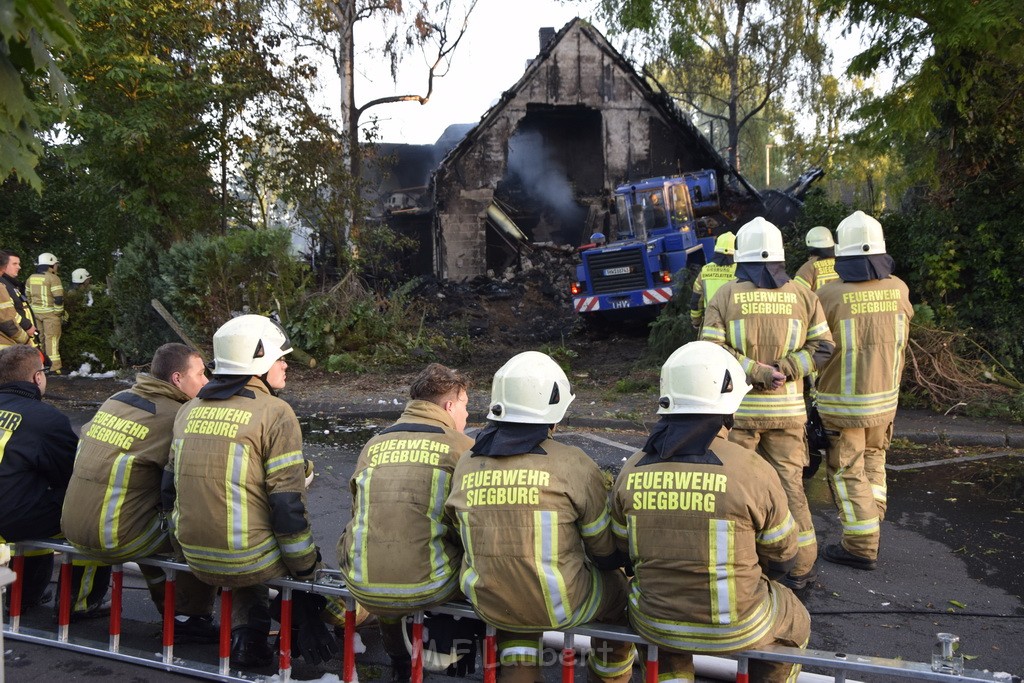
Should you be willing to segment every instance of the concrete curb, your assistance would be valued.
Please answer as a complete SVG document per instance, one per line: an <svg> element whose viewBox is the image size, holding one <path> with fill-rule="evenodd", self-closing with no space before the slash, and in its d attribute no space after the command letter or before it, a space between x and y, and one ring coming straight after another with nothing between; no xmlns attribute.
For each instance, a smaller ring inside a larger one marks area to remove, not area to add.
<svg viewBox="0 0 1024 683"><path fill-rule="evenodd" d="M948 429L942 425L949 420L936 413L933 417L923 418L919 414L913 418L913 422L934 421L934 425L929 428L916 424L900 427L900 419L898 415L893 437L924 445L935 444L969 447L1000 447L1024 449L1024 426L1014 424L1008 429L993 425L991 431L983 431L979 429ZM400 415L404 406L387 405L341 405L329 403L297 400L288 402L299 416L312 417L318 414L328 416L348 419L387 422L395 421ZM656 420L640 421L570 414L563 424L566 428L577 428L640 431L648 431Z"/></svg>

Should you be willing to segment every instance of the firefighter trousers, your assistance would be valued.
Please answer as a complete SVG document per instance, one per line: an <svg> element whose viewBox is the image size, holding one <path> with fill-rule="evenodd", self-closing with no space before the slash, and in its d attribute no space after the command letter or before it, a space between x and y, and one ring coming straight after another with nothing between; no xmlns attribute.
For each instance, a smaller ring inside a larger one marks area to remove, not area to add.
<svg viewBox="0 0 1024 683"><path fill-rule="evenodd" d="M498 677L499 683L536 683L544 680L540 667L545 663L543 657L542 632L521 633L498 629L497 634L500 667ZM588 670L588 680L592 683L627 683L631 678L635 649L631 643L594 637L592 641L592 648L587 658ZM627 626L626 608L628 583L622 570L600 571L599 590L601 594L601 602L592 621Z"/></svg>
<svg viewBox="0 0 1024 683"><path fill-rule="evenodd" d="M56 372L62 369L62 363L59 350L62 323L60 315L40 314L36 316L36 323L43 346L43 351L49 358L52 364L51 371Z"/></svg>
<svg viewBox="0 0 1024 683"><path fill-rule="evenodd" d="M210 616L213 612L217 589L201 581L189 572L179 571L175 575L175 614L189 616ZM152 600L160 613L163 614L166 580L166 574L162 568L148 565L140 565L140 570L144 577Z"/></svg>
<svg viewBox="0 0 1024 683"><path fill-rule="evenodd" d="M817 555L817 541L803 482L803 468L809 463L805 429L801 426L784 429L766 429L762 430L734 428L729 433L729 441L755 451L771 464L778 474L787 498L788 505L798 529L798 551L791 575L802 576L812 571Z"/></svg>
<svg viewBox="0 0 1024 683"><path fill-rule="evenodd" d="M828 480L843 527L842 544L850 553L873 560L877 560L880 536L880 524L886 514L887 494L885 466L886 454L891 442L893 430L892 422L876 426L863 428L837 428L824 421L825 427L839 433L829 437L830 443L827 461Z"/></svg>
<svg viewBox="0 0 1024 683"><path fill-rule="evenodd" d="M776 597L777 613L769 633L751 649L759 649L772 645L802 648L806 647L810 634L810 617L806 609L792 591L776 582L770 581L770 589ZM692 654L659 647L659 683L692 683L695 679ZM749 660L749 680L761 683L784 683L797 680L801 665L781 662L770 662L758 660Z"/></svg>

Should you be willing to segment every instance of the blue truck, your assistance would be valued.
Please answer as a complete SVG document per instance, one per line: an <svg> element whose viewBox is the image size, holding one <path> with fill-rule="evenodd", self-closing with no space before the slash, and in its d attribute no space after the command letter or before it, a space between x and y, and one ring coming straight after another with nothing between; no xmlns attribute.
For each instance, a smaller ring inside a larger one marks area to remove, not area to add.
<svg viewBox="0 0 1024 683"><path fill-rule="evenodd" d="M583 248L572 289L574 308L580 314L648 313L652 318L672 298L675 274L684 268L702 265L711 259L717 234L713 223L701 219L718 211L720 203L716 175L712 169L673 176L656 177L618 186L614 194L617 229L614 241L604 245L599 243Z"/></svg>
<svg viewBox="0 0 1024 683"><path fill-rule="evenodd" d="M576 268L576 278L571 287L575 310L581 315L609 317L625 316L654 318L673 296L674 288L684 283L674 281L681 271L698 269L712 258L716 237L726 231L736 232L741 225L756 216L763 216L779 226L790 225L802 210L803 200L812 184L824 175L821 168L810 168L786 189L757 191L739 175L735 174L736 181L745 191L731 191L727 196L721 191L716 170L704 170L677 175L656 177L621 185L614 191L616 228L614 239L606 243L581 246L581 261Z"/></svg>

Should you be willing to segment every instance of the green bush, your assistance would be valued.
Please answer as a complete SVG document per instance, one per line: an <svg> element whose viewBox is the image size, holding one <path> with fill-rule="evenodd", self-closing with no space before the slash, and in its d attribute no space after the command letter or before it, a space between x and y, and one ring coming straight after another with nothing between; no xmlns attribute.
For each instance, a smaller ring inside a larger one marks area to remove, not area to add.
<svg viewBox="0 0 1024 683"><path fill-rule="evenodd" d="M141 365L149 362L157 347L165 343L179 340L151 306L151 299L164 299L164 285L159 276L159 265L162 252L153 241L140 235L126 247L115 266L111 280L110 296L112 304L111 320L113 327L109 341L122 365Z"/></svg>
<svg viewBox="0 0 1024 683"><path fill-rule="evenodd" d="M207 344L218 327L235 315L244 312L266 315L287 306L296 296L301 286L304 267L292 254L289 232L282 230L237 230L225 236L194 236L173 246L161 256L159 268L165 305L199 344Z"/></svg>
<svg viewBox="0 0 1024 683"><path fill-rule="evenodd" d="M566 346L562 340L559 344L545 344L540 347L539 351L548 355L567 373L571 372L572 362L579 358L579 354L574 350Z"/></svg>
<svg viewBox="0 0 1024 683"><path fill-rule="evenodd" d="M454 364L464 361L468 356L468 338L459 335L443 336L424 327L427 311L421 306L411 306L408 293L417 281L410 282L386 296L371 292L351 273L327 291L309 291L291 307L285 320L285 327L295 344L317 358L326 359L325 368L333 372L361 372L377 366L404 366L438 360ZM409 316L413 310L419 315Z"/></svg>
<svg viewBox="0 0 1024 683"><path fill-rule="evenodd" d="M110 324L114 307L112 298L93 286L93 306L87 306L87 294L81 290L68 290L65 295L64 304L67 320L63 326L60 343L62 361L66 371L78 371L83 363L88 363L93 373L102 372L120 365L116 360L115 353L110 340L111 335Z"/></svg>
<svg viewBox="0 0 1024 683"><path fill-rule="evenodd" d="M699 338L691 323L689 306L693 289L693 283L699 271L695 269L682 269L674 275L674 282L680 283L674 287L673 296L655 321L651 324L645 359L650 365L661 366L674 351L684 344Z"/></svg>

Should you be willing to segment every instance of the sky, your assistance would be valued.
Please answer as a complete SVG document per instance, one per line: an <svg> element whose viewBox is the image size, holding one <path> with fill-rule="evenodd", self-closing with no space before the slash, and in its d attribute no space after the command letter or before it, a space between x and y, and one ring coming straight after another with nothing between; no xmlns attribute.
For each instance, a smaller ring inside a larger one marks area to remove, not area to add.
<svg viewBox="0 0 1024 683"><path fill-rule="evenodd" d="M552 27L557 31L579 14L585 18L589 3L583 5L555 0L479 0L470 19L467 32L457 50L448 73L444 78L436 79L432 97L426 106L411 101L373 107L363 116L362 124L374 115L378 117L382 141L421 144L433 144L448 125L455 123L476 123L503 92L513 86L524 73L527 61L539 54L539 28ZM357 25L357 53L356 102L360 105L374 98L397 94L421 94L425 93L427 68L421 53L408 54L401 67L399 85L395 86L386 65L377 53L373 56L371 45L381 39L369 29ZM856 38L839 38L829 39L836 54L833 72L841 72L858 47ZM338 86L329 69L324 69L326 97L336 113ZM596 28L603 31L604 27L595 23Z"/></svg>
<svg viewBox="0 0 1024 683"><path fill-rule="evenodd" d="M469 20L467 32L456 52L447 76L435 80L434 93L426 106L411 101L373 107L362 116L364 121L371 115L379 116L382 141L421 144L434 143L448 125L454 123L476 123L501 94L517 82L524 72L527 61L539 53L539 28L552 26L557 31L583 10L579 6L551 0L480 0ZM370 64L379 67L368 70L362 67L356 79L356 101L358 105L375 98L395 94L421 94L425 93L427 68L419 52L406 56L401 69L400 87L395 88L387 67L379 61L368 60ZM376 37L357 26L357 53ZM367 65L368 61L357 55L357 64ZM330 84L334 94L338 85Z"/></svg>

